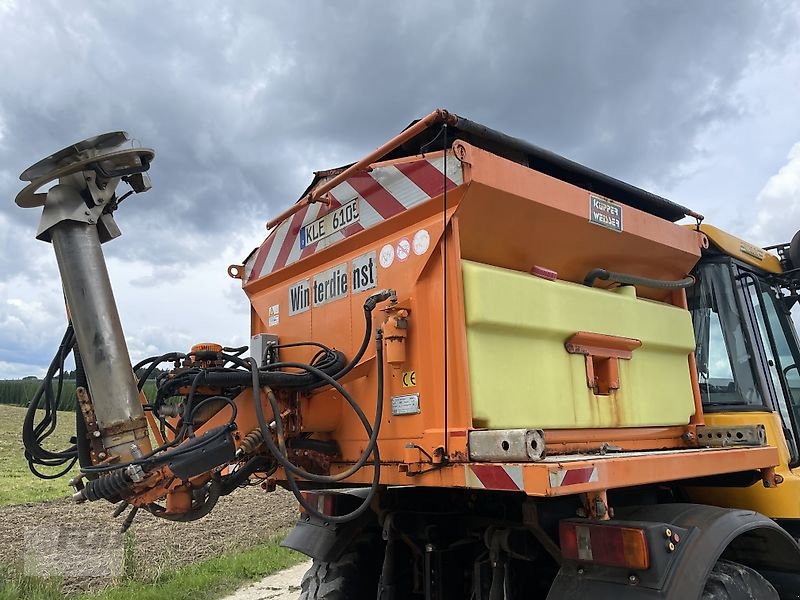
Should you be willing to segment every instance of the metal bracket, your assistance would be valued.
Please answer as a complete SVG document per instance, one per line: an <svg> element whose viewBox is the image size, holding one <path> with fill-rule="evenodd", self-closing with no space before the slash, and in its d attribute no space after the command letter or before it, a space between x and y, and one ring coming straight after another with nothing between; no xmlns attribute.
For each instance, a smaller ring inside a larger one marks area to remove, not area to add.
<svg viewBox="0 0 800 600"><path fill-rule="evenodd" d="M757 446L762 447L767 445L766 433L764 425L758 424L735 427L725 427L697 426L696 433L698 445L702 447Z"/></svg>
<svg viewBox="0 0 800 600"><path fill-rule="evenodd" d="M474 461L498 462L531 462L543 460L546 450L543 431L528 429L510 429L506 430L481 430L469 432L469 458Z"/></svg>

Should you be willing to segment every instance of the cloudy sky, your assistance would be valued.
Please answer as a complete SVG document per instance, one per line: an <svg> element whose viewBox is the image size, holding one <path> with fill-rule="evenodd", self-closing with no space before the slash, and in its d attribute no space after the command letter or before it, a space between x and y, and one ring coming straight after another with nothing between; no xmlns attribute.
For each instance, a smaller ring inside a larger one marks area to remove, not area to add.
<svg viewBox="0 0 800 600"><path fill-rule="evenodd" d="M537 144L693 207L714 223L763 244L788 240L800 224L800 16L794 2L737 0L470 2L466 1L412 2L221 2L0 0L0 378L43 373L64 327L63 302L52 248L33 239L40 211L17 209L12 200L21 186L17 176L29 164L70 143L101 132L122 129L158 152L151 171L154 190L127 200L116 216L124 236L104 246L133 359L207 340L239 345L248 341L248 303L238 284L224 273L228 264L238 263L264 239L264 222L298 198L314 171L355 161L417 118L439 106Z"/></svg>

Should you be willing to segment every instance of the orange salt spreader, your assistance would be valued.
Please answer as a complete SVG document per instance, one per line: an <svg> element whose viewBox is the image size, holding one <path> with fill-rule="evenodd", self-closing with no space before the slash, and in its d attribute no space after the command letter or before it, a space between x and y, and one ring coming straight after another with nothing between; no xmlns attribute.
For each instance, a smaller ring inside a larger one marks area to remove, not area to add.
<svg viewBox="0 0 800 600"><path fill-rule="evenodd" d="M301 585L303 599L344 598L583 598L794 598L800 588L800 554L791 525L800 514L793 471L798 455L791 374L800 357L788 314L799 290L792 272L800 262L800 242L763 250L702 223L702 216L673 202L446 111L438 109L350 167L319 172L300 200L267 224L268 236L242 263L228 268L251 302L251 345L232 349L209 343L143 360L132 371L99 244L120 234L112 218L120 182L146 192L152 150L130 147L122 131L82 142L34 165L21 176L30 183L16 199L21 206L44 206L38 238L54 243L71 318L59 356L74 349L79 369L77 445L63 463L47 455L27 421L25 441L33 469L80 461L74 499L119 501L129 526L138 509L179 522L207 515L220 497L258 479L268 491L279 485L294 491L301 506L301 518L284 543L315 558ZM142 393L149 376L164 362L174 366L158 376L152 398ZM37 189L57 179L46 195ZM41 393L33 409L50 401Z"/></svg>

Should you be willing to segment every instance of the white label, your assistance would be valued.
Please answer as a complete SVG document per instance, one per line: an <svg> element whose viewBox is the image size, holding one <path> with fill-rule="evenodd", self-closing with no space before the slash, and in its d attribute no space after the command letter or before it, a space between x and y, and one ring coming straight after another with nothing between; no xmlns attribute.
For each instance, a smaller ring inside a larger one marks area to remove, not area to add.
<svg viewBox="0 0 800 600"><path fill-rule="evenodd" d="M388 244L384 245L380 252L380 263L383 268L389 268L393 264L394 258L394 249L392 245Z"/></svg>
<svg viewBox="0 0 800 600"><path fill-rule="evenodd" d="M358 199L351 201L344 205L309 223L301 228L299 237L300 241L300 248L302 249L323 239L351 225L359 222L360 218L358 207Z"/></svg>
<svg viewBox="0 0 800 600"><path fill-rule="evenodd" d="M280 308L278 304L269 307L268 312L268 324L270 327L279 325L279 308Z"/></svg>
<svg viewBox="0 0 800 600"><path fill-rule="evenodd" d="M394 416L401 415L418 414L421 412L420 407L419 394L407 394L403 395L393 396L391 400L392 408L392 413Z"/></svg>
<svg viewBox="0 0 800 600"><path fill-rule="evenodd" d="M289 309L288 314L292 316L306 311L310 308L311 302L309 279L305 279L296 283L289 287L288 300Z"/></svg>
<svg viewBox="0 0 800 600"><path fill-rule="evenodd" d="M357 293L377 287L376 251L373 251L353 259L351 272L352 276L352 292Z"/></svg>
<svg viewBox="0 0 800 600"><path fill-rule="evenodd" d="M424 254L428 250L430 243L430 236L427 230L423 229L416 232L413 239L413 250L415 254L419 256Z"/></svg>
<svg viewBox="0 0 800 600"><path fill-rule="evenodd" d="M347 263L343 263L314 276L312 293L314 308L332 301L346 297L348 294L348 272Z"/></svg>
<svg viewBox="0 0 800 600"><path fill-rule="evenodd" d="M410 256L411 248L409 240L404 238L400 240L397 244L395 252L397 257L400 262L404 261Z"/></svg>

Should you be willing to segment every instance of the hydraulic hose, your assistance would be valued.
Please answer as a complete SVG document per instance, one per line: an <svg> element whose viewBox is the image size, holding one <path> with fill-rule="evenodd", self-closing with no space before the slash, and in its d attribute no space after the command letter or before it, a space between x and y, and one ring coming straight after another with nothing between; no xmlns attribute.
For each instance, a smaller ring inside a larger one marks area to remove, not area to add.
<svg viewBox="0 0 800 600"><path fill-rule="evenodd" d="M259 370L258 376L259 380L259 387L264 386L286 389L301 390L309 390L326 385L326 381L309 371L302 373L289 373L277 370L289 365L286 363L274 363L264 368ZM220 372L210 371L205 373L203 383L210 386L226 387L236 385L250 385L252 381L251 374L247 372L236 371ZM337 357L334 363L321 369L315 369L317 373L322 373L335 379L341 377L339 373L346 372L345 357L341 352L335 351ZM300 363L294 363L297 368L308 366ZM248 369L251 366L245 363Z"/></svg>
<svg viewBox="0 0 800 600"><path fill-rule="evenodd" d="M200 505L194 506L186 512L174 514L168 513L164 507L156 503L152 503L147 506L147 510L157 517L176 522L189 522L201 519L210 513L217 503L223 491L223 487L219 478L215 477L208 483L206 498Z"/></svg>
<svg viewBox="0 0 800 600"><path fill-rule="evenodd" d="M291 463L286 455L283 426L277 401L270 390L267 395L273 413L278 444L274 442L265 417L262 404L258 398L255 399L257 417L264 441L278 463L284 468L290 488L303 508L310 514L324 521L336 523L345 523L357 518L369 508L380 482L380 458L377 441L382 419L384 387L383 368L383 333L379 329L376 333L376 355L378 370L378 387L374 425L371 428L362 410L353 401L339 383L334 380L329 381L351 404L370 437L366 448L355 464L345 471L333 476L325 476L309 473ZM369 493L355 510L344 515L326 515L321 513L303 497L295 479L295 475L314 482L328 484L337 482L351 476L366 463L370 456L373 456L374 471ZM254 391L257 389L257 363L251 358ZM308 367L308 365L289 363L291 366Z"/></svg>
<svg viewBox="0 0 800 600"><path fill-rule="evenodd" d="M67 328L57 351L37 391L29 405L23 422L22 437L26 458L30 471L41 479L55 479L69 472L78 459L77 444L59 452L48 450L41 444L56 430L59 404L63 387L64 361L76 342L74 332L71 322ZM45 474L38 470L38 466L45 467L64 467L54 474ZM44 417L37 423L37 409L44 409ZM52 385L54 378L57 379L57 388L54 395Z"/></svg>
<svg viewBox="0 0 800 600"><path fill-rule="evenodd" d="M695 278L691 276L678 280L662 280L643 277L634 275L608 271L604 269L597 268L590 271L584 279L583 284L589 287L593 287L594 282L598 279L627 285L631 285L659 289L679 289L691 287L695 282Z"/></svg>

